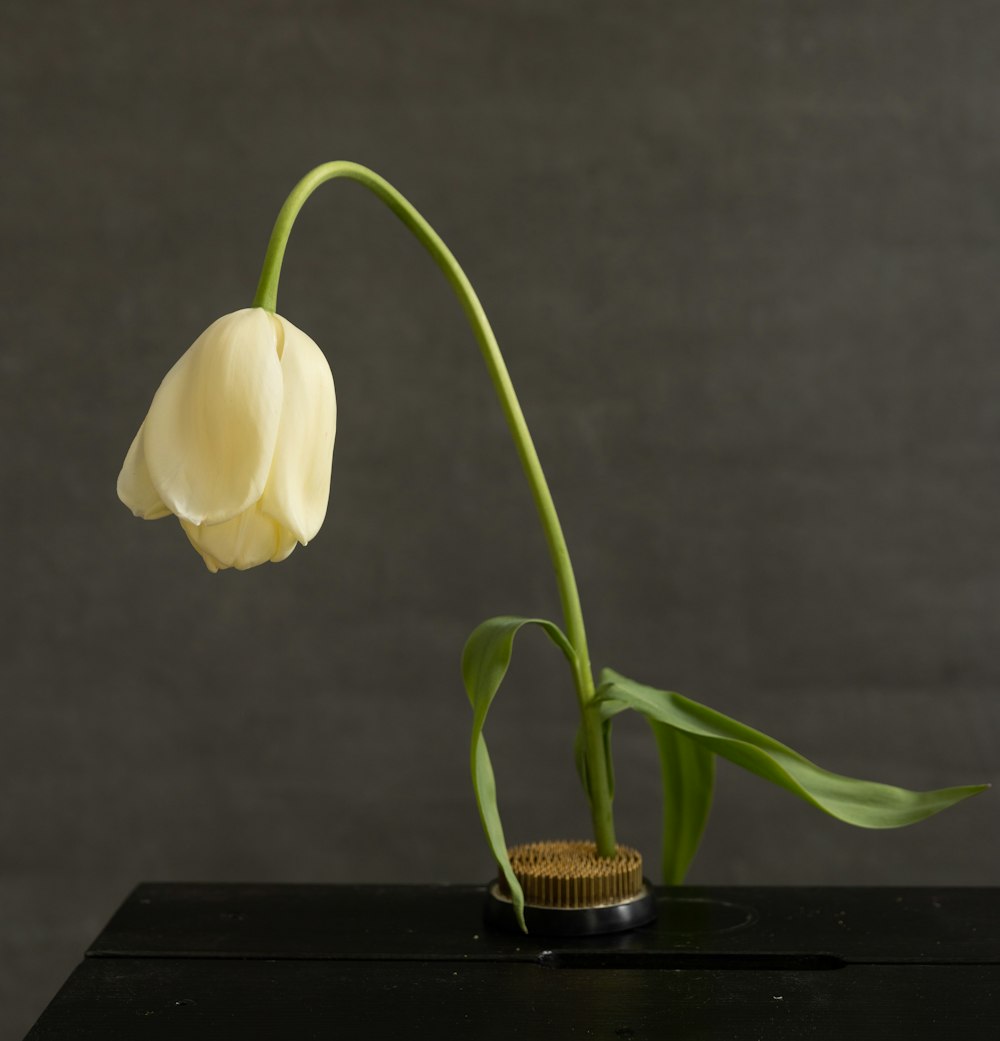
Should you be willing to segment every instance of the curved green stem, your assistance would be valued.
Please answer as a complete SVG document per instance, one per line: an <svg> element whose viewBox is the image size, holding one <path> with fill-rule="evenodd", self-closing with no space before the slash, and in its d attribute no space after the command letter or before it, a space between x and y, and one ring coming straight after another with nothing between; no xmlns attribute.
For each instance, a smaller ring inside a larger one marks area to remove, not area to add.
<svg viewBox="0 0 1000 1041"><path fill-rule="evenodd" d="M586 738L587 755L594 791L590 801L596 841L601 856L614 856L616 851L607 765L598 714L589 710L595 691L578 590L562 528L535 448L501 352L481 304L469 280L444 242L411 204L383 178L367 168L351 162L340 161L323 164L308 173L293 189L278 215L270 238L253 306L275 312L282 259L292 226L305 201L322 183L340 176L355 180L373 192L402 220L429 252L455 290L477 339L537 505L555 571L568 638L575 652L574 677Z"/></svg>

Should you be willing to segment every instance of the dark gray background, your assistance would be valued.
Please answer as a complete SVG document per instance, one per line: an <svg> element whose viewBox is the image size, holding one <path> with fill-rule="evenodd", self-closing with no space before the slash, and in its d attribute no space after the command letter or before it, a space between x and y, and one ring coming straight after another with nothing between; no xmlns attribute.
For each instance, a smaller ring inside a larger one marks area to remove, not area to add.
<svg viewBox="0 0 1000 1041"><path fill-rule="evenodd" d="M164 372L209 321L250 303L270 225L287 190L314 163L348 157L379 169L424 211L464 263L496 326L564 520L584 598L595 662L689 694L773 733L830 768L917 787L997 779L1000 573L1000 13L994 3L584 2L42 3L6 0L2 8L2 305L3 564L0 761L0 1026L14 1038L25 1029L125 892L140 879L470 881L492 873L467 780L468 713L456 666L466 633L491 613L559 614L540 528L471 334L442 276L390 213L354 184L329 184L310 203L292 239L278 309L328 351L341 407L329 518L318 539L281 565L210 577L173 520L134 521L113 490L122 458ZM999 850L995 794L909 830L856 832L723 765L715 810L690 879L705 883L995 883ZM559 655L536 635L525 637L490 727L509 839L586 834L586 813L570 761L574 701ZM638 722L617 730L618 833L658 862L657 773L652 745Z"/></svg>

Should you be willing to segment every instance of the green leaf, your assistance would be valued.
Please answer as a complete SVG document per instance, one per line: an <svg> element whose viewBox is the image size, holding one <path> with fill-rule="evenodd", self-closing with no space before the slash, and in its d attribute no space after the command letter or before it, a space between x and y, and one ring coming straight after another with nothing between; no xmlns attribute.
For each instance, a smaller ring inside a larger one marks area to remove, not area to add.
<svg viewBox="0 0 1000 1041"><path fill-rule="evenodd" d="M482 823L491 849L510 890L518 923L525 932L523 891L511 868L498 807L494 773L483 733L486 716L510 664L514 637L524 625L536 625L542 628L574 666L576 656L567 638L555 624L544 619L500 616L485 621L476 628L467 640L462 656L462 673L466 691L473 709L473 721L471 741L471 767L473 786Z"/></svg>
<svg viewBox="0 0 1000 1041"><path fill-rule="evenodd" d="M678 731L703 747L784 788L832 816L847 823L866 828L893 828L915 823L989 787L985 785L955 787L925 792L916 792L888 785L845 777L824 770L772 738L707 707L675 693L658 690L635 682L608 670L603 670L598 699L623 703L666 726Z"/></svg>
<svg viewBox="0 0 1000 1041"><path fill-rule="evenodd" d="M698 848L711 806L715 772L715 755L710 750L675 727L667 725L647 714L660 755L663 795L662 870L664 884L679 885L683 882L689 866Z"/></svg>
<svg viewBox="0 0 1000 1041"><path fill-rule="evenodd" d="M714 786L715 768L715 755L676 729L661 723L650 715L644 715L654 734L660 756L663 794L662 874L665 884L681 884L697 850L710 810ZM631 707L626 702L615 699L605 685L587 709L601 715L607 759L611 763L611 718ZM586 768L584 739L581 727L577 732L574 749L578 771L586 787Z"/></svg>

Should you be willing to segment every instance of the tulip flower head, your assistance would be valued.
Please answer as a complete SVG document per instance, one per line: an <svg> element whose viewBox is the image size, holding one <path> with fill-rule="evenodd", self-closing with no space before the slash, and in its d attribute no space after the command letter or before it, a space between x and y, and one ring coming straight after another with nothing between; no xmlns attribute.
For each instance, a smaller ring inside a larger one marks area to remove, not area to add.
<svg viewBox="0 0 1000 1041"><path fill-rule="evenodd" d="M300 542L304 546L320 529L327 509L336 421L335 385L326 358L311 338L282 317L258 306L223 316L205 330L165 376L127 454L117 485L118 496L138 517L152 521L173 514L211 572L230 567L242 570L270 561L284 560Z"/></svg>

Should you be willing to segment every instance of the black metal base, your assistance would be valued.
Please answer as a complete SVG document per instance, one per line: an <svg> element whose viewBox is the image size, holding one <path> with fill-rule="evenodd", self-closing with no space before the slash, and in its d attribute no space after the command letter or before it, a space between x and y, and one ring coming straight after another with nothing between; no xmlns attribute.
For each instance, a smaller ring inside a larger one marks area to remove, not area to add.
<svg viewBox="0 0 1000 1041"><path fill-rule="evenodd" d="M527 904L524 909L525 921L529 934L537 936L587 936L627 931L647 924L655 920L657 915L656 901L651 883L644 879L643 891L637 896L621 903L582 908L556 908ZM499 885L495 880L488 889L484 916L489 927L510 931L520 931L511 899L500 892Z"/></svg>

